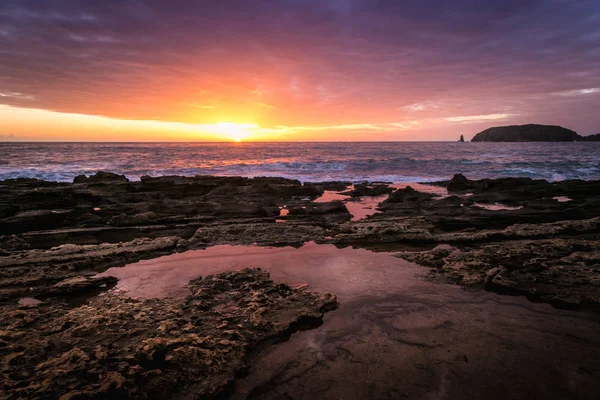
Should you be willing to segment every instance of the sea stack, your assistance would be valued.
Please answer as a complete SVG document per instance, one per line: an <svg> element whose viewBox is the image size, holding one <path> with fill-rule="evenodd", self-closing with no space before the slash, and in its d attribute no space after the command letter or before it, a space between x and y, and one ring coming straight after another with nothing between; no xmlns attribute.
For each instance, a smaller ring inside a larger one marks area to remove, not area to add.
<svg viewBox="0 0 600 400"><path fill-rule="evenodd" d="M464 142L464 137L465 136L461 135L459 141L460 142Z"/></svg>

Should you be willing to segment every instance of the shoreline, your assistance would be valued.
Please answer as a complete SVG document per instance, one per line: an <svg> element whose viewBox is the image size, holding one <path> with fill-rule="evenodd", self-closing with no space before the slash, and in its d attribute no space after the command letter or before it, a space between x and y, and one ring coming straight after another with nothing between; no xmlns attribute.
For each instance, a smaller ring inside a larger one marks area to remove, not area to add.
<svg viewBox="0 0 600 400"><path fill-rule="evenodd" d="M430 249L423 252L409 251L399 256L433 269L432 274L439 273L453 283L479 288L512 291L535 297L569 307L600 303L600 290L596 289L575 301L560 293L541 293L539 289L499 282L514 266L490 258L489 252L517 253L525 261L533 259L533 254L519 247L529 240L549 248L545 268L558 256L564 263L565 250L569 254L582 253L591 259L571 260L571 264L594 265L595 252L586 248L598 241L600 210L600 181L571 180L555 182L518 178L470 180L459 174L449 181L422 183L392 184L381 182L354 184L339 181L304 183L284 178L261 177L257 178L202 176L191 177L169 176L130 181L122 175L100 172L89 177L78 175L71 184L25 179L0 181L4 193L0 200L0 264L7 266L17 266L33 276L21 280L29 293L36 295L36 281L43 296L45 272L36 271L36 263L49 260L67 265L77 259L77 269L100 270L135 260L219 244L298 245L310 241L376 249L380 247L400 251L415 245ZM0 286L0 302L26 293L19 289L19 280L10 279L10 284ZM460 264L471 263L475 257L487 259L490 263L480 263L478 271L466 271ZM560 283L544 283L547 292ZM560 254L552 255L552 247L562 249ZM61 277L52 271L52 283Z"/></svg>
<svg viewBox="0 0 600 400"><path fill-rule="evenodd" d="M11 383L4 389L34 397L38 378L49 375L50 357L42 365L39 357L21 348L25 342L43 343L40 333L57 328L52 321L68 323L70 327L60 333L62 341L84 329L88 336L77 336L77 348L90 352L95 341L109 340L91 323L84 322L94 314L102 315L130 332L142 329L137 341L151 340L170 354L168 349L198 347L197 342L171 341L191 331L173 325L172 330L152 331L147 328L166 321L166 314L184 312L184 320L198 319L197 311L188 307L202 291L183 299L130 300L126 295L112 294L117 278L95 275L108 269L189 250L213 248L218 245L301 248L308 242L340 248L384 251L366 257L384 256L422 271L424 281L457 284L475 292L462 291L465 298L487 292L515 295L563 309L582 310L581 316L590 315L590 325L600 309L600 181L567 181L551 182L521 178L470 180L459 174L448 181L425 185L354 184L339 181L305 183L283 178L258 178L199 176L148 177L132 182L123 176L99 171L96 175L76 177L74 184L22 179L0 181L0 301L2 305L4 341L18 343L5 347L10 356L1 367ZM222 377L219 391L230 384L246 367L247 352L232 349L259 347L265 337L277 337L289 327L305 321L310 308L311 329L323 323L323 315L337 305L335 286L322 286L332 294L312 292L318 281L313 282L310 289L281 286L281 296L302 299L291 303L276 301L269 290L274 283L253 269L215 278L229 281L221 295L230 297L230 290L244 293L230 312L238 312L243 320L249 295L238 284L258 285L265 290L261 306L271 317L262 334L253 336L255 327L244 323L236 335L254 339L224 338L226 345L212 344L215 358L232 351L236 356L209 375ZM128 370L112 376L111 382L69 381L69 390L84 393L150 393L163 378L140 378L137 372ZM210 396L217 394L215 382L189 386L196 376L180 372L195 368L187 364L160 363L167 376L188 377L179 384ZM140 326L126 323L129 308L150 315ZM88 360L75 363L69 373L88 368L96 360L87 353ZM133 349L118 346L109 351L117 360ZM203 304L203 311L223 313L217 303ZM151 364L130 360L148 374ZM67 346L62 357L74 357L74 348ZM30 384L24 393L17 383L24 380ZM66 394L66 387L52 387L56 394ZM17 302L24 299L42 300L21 305ZM193 332L202 336L208 327ZM210 335L223 335L222 328Z"/></svg>

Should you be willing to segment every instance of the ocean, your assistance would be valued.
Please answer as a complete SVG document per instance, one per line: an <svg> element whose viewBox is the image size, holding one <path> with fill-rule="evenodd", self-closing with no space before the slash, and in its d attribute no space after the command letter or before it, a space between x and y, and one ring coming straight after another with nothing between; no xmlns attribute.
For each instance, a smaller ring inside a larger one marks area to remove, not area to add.
<svg viewBox="0 0 600 400"><path fill-rule="evenodd" d="M94 173L100 170L123 174L135 181L142 176L180 175L277 176L308 181L323 181L336 180L353 181L422 182L449 179L456 173L462 173L471 179L510 177L528 177L553 181L569 179L600 180L600 143L573 142L569 143L480 143L430 142L297 143L12 143L0 143L0 179L25 177L56 181L71 181L77 175Z"/></svg>

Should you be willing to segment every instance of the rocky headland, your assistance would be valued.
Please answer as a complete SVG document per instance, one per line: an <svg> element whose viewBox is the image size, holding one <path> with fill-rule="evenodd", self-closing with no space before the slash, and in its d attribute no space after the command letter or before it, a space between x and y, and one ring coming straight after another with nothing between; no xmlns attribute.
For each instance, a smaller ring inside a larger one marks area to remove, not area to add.
<svg viewBox="0 0 600 400"><path fill-rule="evenodd" d="M563 142L586 141L600 141L600 134L585 136L581 136L576 132L560 126L532 124L516 125L495 127L489 128L476 134L471 141L474 142Z"/></svg>
<svg viewBox="0 0 600 400"><path fill-rule="evenodd" d="M431 279L462 285L470 289L522 296L558 307L598 312L600 298L600 181L571 181L551 182L521 178L470 180L461 175L423 187L367 182L351 186L348 182L303 183L283 178L197 177L146 177L134 182L120 175L102 172L75 178L73 183L44 182L30 178L0 181L0 298L2 309L0 345L3 390L9 398L89 398L107 396L142 398L209 398L228 393L235 377L244 373L248 353L265 343L287 338L295 330L318 326L325 312L337 307L335 295L273 283L262 270L242 270L190 281L190 295L184 298L138 300L110 292L117 278L95 277L97 273L143 259L221 244L298 247L309 241L387 252L425 267ZM376 213L355 221L348 206L365 198L379 198ZM331 202L321 200L334 192Z"/></svg>

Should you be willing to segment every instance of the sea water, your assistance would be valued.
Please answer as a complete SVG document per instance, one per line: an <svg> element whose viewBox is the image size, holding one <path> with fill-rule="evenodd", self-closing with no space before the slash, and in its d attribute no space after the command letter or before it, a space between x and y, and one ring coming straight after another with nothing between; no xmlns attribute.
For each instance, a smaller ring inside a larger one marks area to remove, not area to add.
<svg viewBox="0 0 600 400"><path fill-rule="evenodd" d="M343 180L357 182L366 180L396 182L421 182L449 179L456 173L463 173L469 178L527 177L550 180L579 179L600 179L600 143L465 143L443 142L292 143L13 143L0 143L0 179L27 177L55 181L70 181L78 174L91 174L101 170L123 174L134 181L143 176L180 175L277 176L309 181Z"/></svg>

